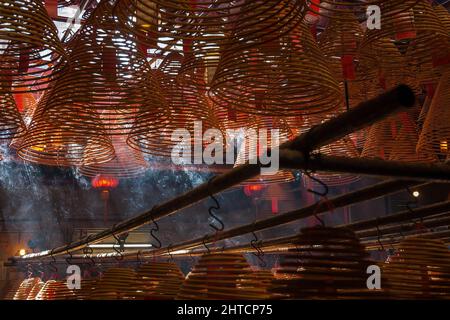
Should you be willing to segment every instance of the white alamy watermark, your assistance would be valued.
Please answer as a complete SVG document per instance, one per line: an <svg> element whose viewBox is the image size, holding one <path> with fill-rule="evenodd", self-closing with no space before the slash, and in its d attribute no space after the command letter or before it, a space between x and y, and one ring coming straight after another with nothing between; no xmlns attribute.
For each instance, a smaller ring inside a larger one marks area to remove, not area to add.
<svg viewBox="0 0 450 320"><path fill-rule="evenodd" d="M202 121L194 121L193 137L189 130L185 129L176 129L171 136L171 140L174 144L171 154L172 162L176 165L207 164L205 165L224 164L238 165L247 162L251 164L261 164L261 175L272 175L277 173L279 169L279 146L285 139L280 139L280 134L278 129L253 129L249 128L233 129L227 129L225 133L218 129L209 129L203 132ZM237 154L237 161L235 161L236 150L239 150Z"/></svg>
<svg viewBox="0 0 450 320"><path fill-rule="evenodd" d="M370 30L380 30L381 28L381 8L377 5L369 5L367 8L366 12L367 20L367 28Z"/></svg>
<svg viewBox="0 0 450 320"><path fill-rule="evenodd" d="M367 267L366 273L370 275L367 279L366 284L368 289L371 290L381 290L381 269L379 266L375 265L371 265Z"/></svg>
<svg viewBox="0 0 450 320"><path fill-rule="evenodd" d="M69 265L67 268L66 273L68 276L66 280L66 284L68 289L73 290L80 290L81 288L81 268L77 265Z"/></svg>

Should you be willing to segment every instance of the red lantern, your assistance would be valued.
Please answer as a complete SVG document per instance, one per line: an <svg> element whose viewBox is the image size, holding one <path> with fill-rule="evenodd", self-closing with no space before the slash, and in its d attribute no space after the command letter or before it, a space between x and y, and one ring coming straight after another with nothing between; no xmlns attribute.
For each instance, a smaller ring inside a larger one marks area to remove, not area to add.
<svg viewBox="0 0 450 320"><path fill-rule="evenodd" d="M247 196L251 197L252 196L259 195L264 188L264 186L260 184L252 184L250 185L245 185L244 188L244 192Z"/></svg>
<svg viewBox="0 0 450 320"><path fill-rule="evenodd" d="M119 181L117 178L106 176L100 175L96 175L92 180L92 186L97 189L110 189L118 187Z"/></svg>
<svg viewBox="0 0 450 320"><path fill-rule="evenodd" d="M108 221L108 206L109 194L109 190L117 187L119 183L118 179L113 177L100 175L98 175L93 178L91 182L93 187L101 190L101 196L104 201L105 205L104 218L105 225Z"/></svg>

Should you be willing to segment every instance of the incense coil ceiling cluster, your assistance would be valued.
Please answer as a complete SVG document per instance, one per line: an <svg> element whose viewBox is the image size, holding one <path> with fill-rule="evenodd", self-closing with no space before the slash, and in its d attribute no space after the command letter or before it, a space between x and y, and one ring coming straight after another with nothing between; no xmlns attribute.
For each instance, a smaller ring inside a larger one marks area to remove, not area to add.
<svg viewBox="0 0 450 320"><path fill-rule="evenodd" d="M418 237L404 239L398 247L397 254L391 257L389 262L384 265L382 272L382 280L387 290L392 297L400 299L449 299L448 294L450 291L450 252L447 246L440 240L429 239Z"/></svg>
<svg viewBox="0 0 450 320"><path fill-rule="evenodd" d="M167 262L153 262L140 265L137 270L137 275L140 279L145 300L160 300L175 299L185 278L181 271L175 263Z"/></svg>
<svg viewBox="0 0 450 320"><path fill-rule="evenodd" d="M374 297L378 294L371 290L366 287L367 276L367 267L372 264L364 247L354 233L350 230L319 227L303 229L297 240L293 242L295 248L281 254L280 266L275 275L275 280L270 290L276 297L284 299L364 299Z"/></svg>
<svg viewBox="0 0 450 320"><path fill-rule="evenodd" d="M244 112L270 116L294 116L300 113L307 114L320 113L336 109L342 102L342 98L338 83L332 76L328 68L326 61L306 24L302 23L290 33L279 39L250 48L239 49L224 53L214 77L209 94L214 103L222 107L229 108Z"/></svg>
<svg viewBox="0 0 450 320"><path fill-rule="evenodd" d="M114 149L110 137L106 133L96 117L88 109L80 108L77 109L73 108L64 112L58 112L52 109L46 113L45 108L48 97L48 91L41 99L33 116L32 121L28 128L27 135L22 139L17 151L18 155L26 161L50 165L64 166L96 164L109 161L114 158ZM77 124L80 116L90 120L90 124L83 127ZM59 118L58 122L53 121L52 113Z"/></svg>
<svg viewBox="0 0 450 320"><path fill-rule="evenodd" d="M181 288L177 298L183 300L198 299L202 300L231 299L239 300L266 299L270 297L265 289L261 287L261 284L251 280L249 277L252 272L248 263L242 255L238 254L215 253L203 255L200 259L191 272L187 275L186 279Z"/></svg>
<svg viewBox="0 0 450 320"><path fill-rule="evenodd" d="M163 51L178 50L174 47L182 45L186 51L195 55L205 55L216 52L228 45L239 43L252 44L273 39L289 31L304 17L305 5L304 0L259 0L255 1L201 0L189 1L185 0L157 1L139 0L122 0L117 3L115 11L120 21L128 31L135 35L137 41L148 48L159 49Z"/></svg>
<svg viewBox="0 0 450 320"><path fill-rule="evenodd" d="M110 135L117 134L124 134L124 130L136 126L135 118L143 111L155 121L155 126L164 115L164 99L159 87L159 83L153 77L149 64L134 42L129 40L129 35L119 28L112 12L111 4L107 1L102 1L95 10L69 45L69 62L71 67L56 83L50 90L50 97L45 109L62 111L81 108L93 112ZM86 126L90 124L90 117L85 118L81 115L76 119L80 126ZM57 113L53 121L59 121Z"/></svg>
<svg viewBox="0 0 450 320"><path fill-rule="evenodd" d="M365 16L368 6L373 5L379 6L384 17L390 17L410 8L419 1L417 0L358 0L354 1L344 0L306 0L310 14L314 17L320 16L337 20L350 21L353 19L343 13L350 11L359 16Z"/></svg>
<svg viewBox="0 0 450 320"><path fill-rule="evenodd" d="M41 279L37 277L32 277L34 278L30 278L23 280L16 292L13 298L15 300L27 300L29 296L35 285L41 282Z"/></svg>
<svg viewBox="0 0 450 320"><path fill-rule="evenodd" d="M25 0L1 0L0 5L0 25L2 25L0 32L0 94L9 93L13 88L17 92L25 92L43 90L52 81L56 79L64 67L67 59L65 51L59 39L57 30L41 1Z"/></svg>
<svg viewBox="0 0 450 320"><path fill-rule="evenodd" d="M131 147L156 156L171 156L172 151L177 144L177 142L172 141L172 136L175 131L179 129L187 130L192 138L194 135L195 125L195 121L201 121L201 135L210 128L217 128L217 122L206 96L206 92L194 86L190 86L177 83L177 77L184 56L179 53L172 52L166 57L155 74L167 98L166 102L167 108L167 119L155 123L152 119L148 117L148 113L144 112L138 116L134 127L129 134L128 142ZM195 143L194 139L190 139L189 144L184 147L190 148Z"/></svg>

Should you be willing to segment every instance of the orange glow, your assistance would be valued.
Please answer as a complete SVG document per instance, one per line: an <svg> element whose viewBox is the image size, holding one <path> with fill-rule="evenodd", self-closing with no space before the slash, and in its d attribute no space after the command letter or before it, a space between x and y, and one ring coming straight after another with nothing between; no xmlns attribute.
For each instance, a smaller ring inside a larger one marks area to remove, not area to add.
<svg viewBox="0 0 450 320"><path fill-rule="evenodd" d="M448 142L445 140L444 140L440 142L440 151L443 152L447 152L448 150Z"/></svg>
<svg viewBox="0 0 450 320"><path fill-rule="evenodd" d="M259 184L251 184L253 185L248 185L244 186L244 192L247 196L251 196L255 194L256 194L264 189L264 186Z"/></svg>
<svg viewBox="0 0 450 320"><path fill-rule="evenodd" d="M92 179L92 185L94 188L103 189L108 189L115 188L119 185L119 180L116 178L108 176L98 175Z"/></svg>

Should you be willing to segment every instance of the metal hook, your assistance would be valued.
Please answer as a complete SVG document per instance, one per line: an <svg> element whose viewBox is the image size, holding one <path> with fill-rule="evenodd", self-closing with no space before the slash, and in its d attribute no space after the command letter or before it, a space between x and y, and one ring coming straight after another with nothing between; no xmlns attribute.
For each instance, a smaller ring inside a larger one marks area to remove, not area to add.
<svg viewBox="0 0 450 320"><path fill-rule="evenodd" d="M380 246L383 252L384 250L385 252L385 249L381 241L381 230L379 228L379 219L377 216L376 220L377 222L376 226L377 232L377 239L378 243Z"/></svg>
<svg viewBox="0 0 450 320"><path fill-rule="evenodd" d="M113 233L112 234L117 243L113 244L113 250L120 256L114 256L117 261L121 261L125 258L124 257L121 250L116 248L117 244L121 245L121 241L118 237L118 236ZM116 226L113 226L113 230L115 227Z"/></svg>
<svg viewBox="0 0 450 320"><path fill-rule="evenodd" d="M189 251L189 256L194 264L196 261L192 254L192 250Z"/></svg>
<svg viewBox="0 0 450 320"><path fill-rule="evenodd" d="M254 238L255 239L251 240L251 245L256 251L257 252L252 254L257 257L260 262L260 266L263 267L263 268L267 266L267 265L263 257L265 255L262 249L261 250L262 245L262 241L258 239L258 237L254 231L252 231L252 236L253 234Z"/></svg>
<svg viewBox="0 0 450 320"><path fill-rule="evenodd" d="M93 248L88 245L84 249L83 247L83 252L86 258L89 258L91 263L91 267L94 267L96 263L92 256L94 250L93 249Z"/></svg>
<svg viewBox="0 0 450 320"><path fill-rule="evenodd" d="M203 239L202 241L203 245L206 249L208 254L212 253L211 252L209 248L206 243L206 241L208 237L208 235L206 235Z"/></svg>
<svg viewBox="0 0 450 320"><path fill-rule="evenodd" d="M66 252L69 256L70 257L66 257L65 260L68 265L72 265L73 256L71 252L68 249Z"/></svg>
<svg viewBox="0 0 450 320"><path fill-rule="evenodd" d="M151 243L152 247L159 249L162 247L162 244L158 237L154 234L154 232L158 232L160 228L158 224L154 219L152 215L151 220L154 226L155 227L150 230L150 235L157 243L158 244Z"/></svg>
<svg viewBox="0 0 450 320"><path fill-rule="evenodd" d="M51 263L50 261L49 264L49 265L53 272L56 273L58 272L58 269L56 265L54 264L56 264L56 260L53 254L53 248L50 253L50 255L52 259Z"/></svg>
<svg viewBox="0 0 450 320"><path fill-rule="evenodd" d="M213 210L220 210L221 208L220 204L216 197L215 197L211 191L213 189L209 186L214 178L213 176L208 182L208 189L210 198L214 201L215 205L211 206L208 208L208 212L210 216L211 217L221 225L218 227L212 223L209 224L211 228L212 228L217 232L223 231L225 227L223 222L218 216L214 214Z"/></svg>
<svg viewBox="0 0 450 320"><path fill-rule="evenodd" d="M328 185L319 179L315 177L309 172L305 170L304 172L308 178L316 182L322 186L325 189L321 192L314 190L308 188L307 191L321 197L325 197L327 196L329 192L329 188Z"/></svg>
<svg viewBox="0 0 450 320"><path fill-rule="evenodd" d="M172 245L171 243L167 248L167 252L169 256L169 259L167 259L167 262L172 262L174 261L173 256L170 249L171 249Z"/></svg>

